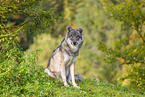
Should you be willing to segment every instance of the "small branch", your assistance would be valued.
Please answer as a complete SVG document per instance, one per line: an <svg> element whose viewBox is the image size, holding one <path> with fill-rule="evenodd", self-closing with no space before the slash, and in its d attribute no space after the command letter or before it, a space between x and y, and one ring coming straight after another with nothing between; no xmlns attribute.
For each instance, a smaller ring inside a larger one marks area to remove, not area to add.
<svg viewBox="0 0 145 97"><path fill-rule="evenodd" d="M7 29L6 28L4 23L2 23L3 26L6 33L8 33Z"/></svg>
<svg viewBox="0 0 145 97"><path fill-rule="evenodd" d="M24 25L36 19L36 17L34 17L34 18L22 23L16 26L4 27L7 28L16 28Z"/></svg>
<svg viewBox="0 0 145 97"><path fill-rule="evenodd" d="M5 35L1 35L0 38L0 39L5 37L12 36L16 36L13 34L9 34Z"/></svg>
<svg viewBox="0 0 145 97"><path fill-rule="evenodd" d="M141 27L139 31L138 27L137 30L137 32L142 39L143 41L144 44L145 42L145 40L141 33L141 30L140 32L141 28L143 27Z"/></svg>
<svg viewBox="0 0 145 97"><path fill-rule="evenodd" d="M0 35L0 39L6 37L12 36L13 37L17 35L15 34L9 34L5 35ZM17 30L11 33L15 33L21 30L22 28L23 27L20 28Z"/></svg>

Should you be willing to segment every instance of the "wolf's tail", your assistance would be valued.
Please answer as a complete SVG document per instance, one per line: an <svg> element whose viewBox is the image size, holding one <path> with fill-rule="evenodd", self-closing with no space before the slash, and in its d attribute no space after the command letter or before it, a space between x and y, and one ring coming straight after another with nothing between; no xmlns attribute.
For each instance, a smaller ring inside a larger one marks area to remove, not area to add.
<svg viewBox="0 0 145 97"><path fill-rule="evenodd" d="M46 72L47 72L50 77L55 78L56 78L52 72L47 68L43 71Z"/></svg>
<svg viewBox="0 0 145 97"><path fill-rule="evenodd" d="M78 74L75 74L74 76L77 81L80 82L83 80L82 75Z"/></svg>

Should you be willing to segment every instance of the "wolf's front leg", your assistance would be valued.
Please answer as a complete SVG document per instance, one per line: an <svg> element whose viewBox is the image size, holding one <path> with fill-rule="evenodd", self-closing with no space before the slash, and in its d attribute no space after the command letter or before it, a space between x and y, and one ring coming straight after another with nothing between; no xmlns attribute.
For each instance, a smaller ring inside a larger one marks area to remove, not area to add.
<svg viewBox="0 0 145 97"><path fill-rule="evenodd" d="M64 62L61 62L61 74L62 80L64 84L64 86L70 86L67 84L66 77L65 66Z"/></svg>
<svg viewBox="0 0 145 97"><path fill-rule="evenodd" d="M66 72L66 76L68 84L69 83L73 83L71 81L70 68L69 66Z"/></svg>
<svg viewBox="0 0 145 97"><path fill-rule="evenodd" d="M77 86L76 82L75 84L74 72L74 62L70 67L70 72L72 80L72 83L74 87L79 88L81 87Z"/></svg>

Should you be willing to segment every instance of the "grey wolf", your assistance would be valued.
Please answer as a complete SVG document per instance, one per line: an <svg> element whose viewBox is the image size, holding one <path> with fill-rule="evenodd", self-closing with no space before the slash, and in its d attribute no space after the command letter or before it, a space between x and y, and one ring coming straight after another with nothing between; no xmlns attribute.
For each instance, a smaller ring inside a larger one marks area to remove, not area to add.
<svg viewBox="0 0 145 97"><path fill-rule="evenodd" d="M61 45L54 50L48 62L47 67L45 70L49 76L56 79L61 78L64 84L64 86L69 86L67 82L72 83L73 86L79 88L79 85L78 87L75 81L75 78L81 78L81 76L79 75L74 75L74 66L76 61L77 61L80 50L84 40L83 35L83 30L81 28L77 29L73 29L69 26L68 25L67 33L64 39L62 40Z"/></svg>

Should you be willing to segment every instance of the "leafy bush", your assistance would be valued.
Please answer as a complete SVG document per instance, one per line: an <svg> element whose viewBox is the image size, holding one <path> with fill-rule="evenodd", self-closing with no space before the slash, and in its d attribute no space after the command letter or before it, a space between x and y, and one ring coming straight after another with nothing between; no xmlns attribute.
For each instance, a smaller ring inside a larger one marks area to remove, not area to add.
<svg viewBox="0 0 145 97"><path fill-rule="evenodd" d="M39 52L39 50L32 54L27 52L25 54L22 50L19 44L20 44L20 40L26 33L31 32L42 29L43 28L49 28L53 26L55 22L54 15L52 14L52 10L49 10L45 11L41 10L39 6L35 6L40 4L38 2L42 0L6 0L7 1L3 0L1 1L0 2L0 10L1 8L0 15L0 51L1 49L0 56L0 96L24 96L28 95L31 96L35 95L40 96L45 94L46 96L49 92L50 91L45 91L44 88L45 86L50 87L51 87L48 81L48 79L43 72L45 68L37 66L35 66L35 61L37 60L37 56ZM18 21L12 22L11 21L12 19L18 17L16 16L20 16L20 18L24 18L25 16L25 21L19 21L19 23L15 23ZM39 88L40 89L45 92L39 92Z"/></svg>
<svg viewBox="0 0 145 97"><path fill-rule="evenodd" d="M37 85L39 88L39 84L43 83L41 82L45 80L46 80L45 74L43 73L44 69L45 68L40 67L36 67L35 64L36 59L39 52L37 49L36 53L32 54L28 53L28 52L23 55L27 58L25 58L21 59L21 61L18 65L16 60L7 60L3 61L0 65L0 78L1 76L0 83L1 81L0 85L1 89L0 90L0 94L4 96L17 95L23 95L29 93L27 94L33 95L33 93L32 89L34 88L33 86Z"/></svg>
<svg viewBox="0 0 145 97"><path fill-rule="evenodd" d="M9 50L13 49L14 46L20 48L19 44L23 44L24 41L21 40L29 40L27 36L28 36L28 33L33 33L33 35L37 34L35 33L36 29L37 31L43 28L47 28L47 29L51 27L55 24L56 19L55 19L51 9L45 10L45 11L40 8L40 4L38 3L42 0L31 0L33 1L27 0L24 1L20 0L4 0L0 1L0 10L1 8L0 15L0 44L1 42L0 51L1 49L0 58L2 54L2 59L0 59L0 63L1 62L9 56L5 55L6 52L9 52ZM26 46L25 48L27 48ZM17 54L16 55L17 57Z"/></svg>
<svg viewBox="0 0 145 97"><path fill-rule="evenodd" d="M133 86L135 88L139 88L144 89L145 82L144 84L145 81L144 76L145 71L144 73L145 67L143 66L144 65L139 63L137 64L132 64L134 65L130 64L130 65L125 64L123 65L123 69L121 74L118 79L118 83L121 83L123 87L124 86Z"/></svg>
<svg viewBox="0 0 145 97"><path fill-rule="evenodd" d="M144 89L144 85L143 83L144 79L144 75L143 74L145 70L145 68L143 68L143 64L145 64L144 57L145 59L145 38L145 34L143 31L143 27L145 20L145 19L142 7L144 3L142 2L144 1L140 1L128 0L118 1L116 5L106 0L105 5L106 9L110 16L124 23L125 26L127 31L128 36L115 42L113 47L106 47L108 46L104 43L100 41L98 44L99 44L98 49L102 50L106 55L105 61L109 64L112 64L116 62L117 61L121 61L119 62L123 65L131 65L129 66L124 66L122 67L127 69L123 69L124 71L127 70L127 74L125 74L126 76L121 76L122 80L126 80L131 81L127 84L134 87L138 87ZM139 64L140 64L139 67L134 65ZM129 30L132 29L130 34ZM123 71L122 70L123 75L124 75ZM130 68L130 69L127 68L131 67ZM118 82L120 82L119 80Z"/></svg>
<svg viewBox="0 0 145 97"><path fill-rule="evenodd" d="M7 1L2 0L1 2L0 0L0 10L1 8L0 15L0 45L0 51L1 49L0 56L0 96L26 96L37 95L37 94L41 96L42 93L48 93L48 91L46 92L40 92L39 94L39 89L46 91L42 88L49 85L51 84L47 83L48 80L44 73L43 74L44 69L43 67L35 66L35 61L36 61L39 50L37 51L33 54L28 53L28 52L24 53L21 48L19 44L20 44L20 39L26 34L31 31L31 33L35 30L39 30L46 27L48 28L54 25L55 21L54 16L50 10L45 11L41 10L38 6L36 7L37 3L39 6L39 0L31 0L33 1L27 0L24 1L20 0L5 0ZM19 23L9 21L16 16L23 16L20 18L25 18L25 20ZM45 81L45 83L42 82Z"/></svg>

